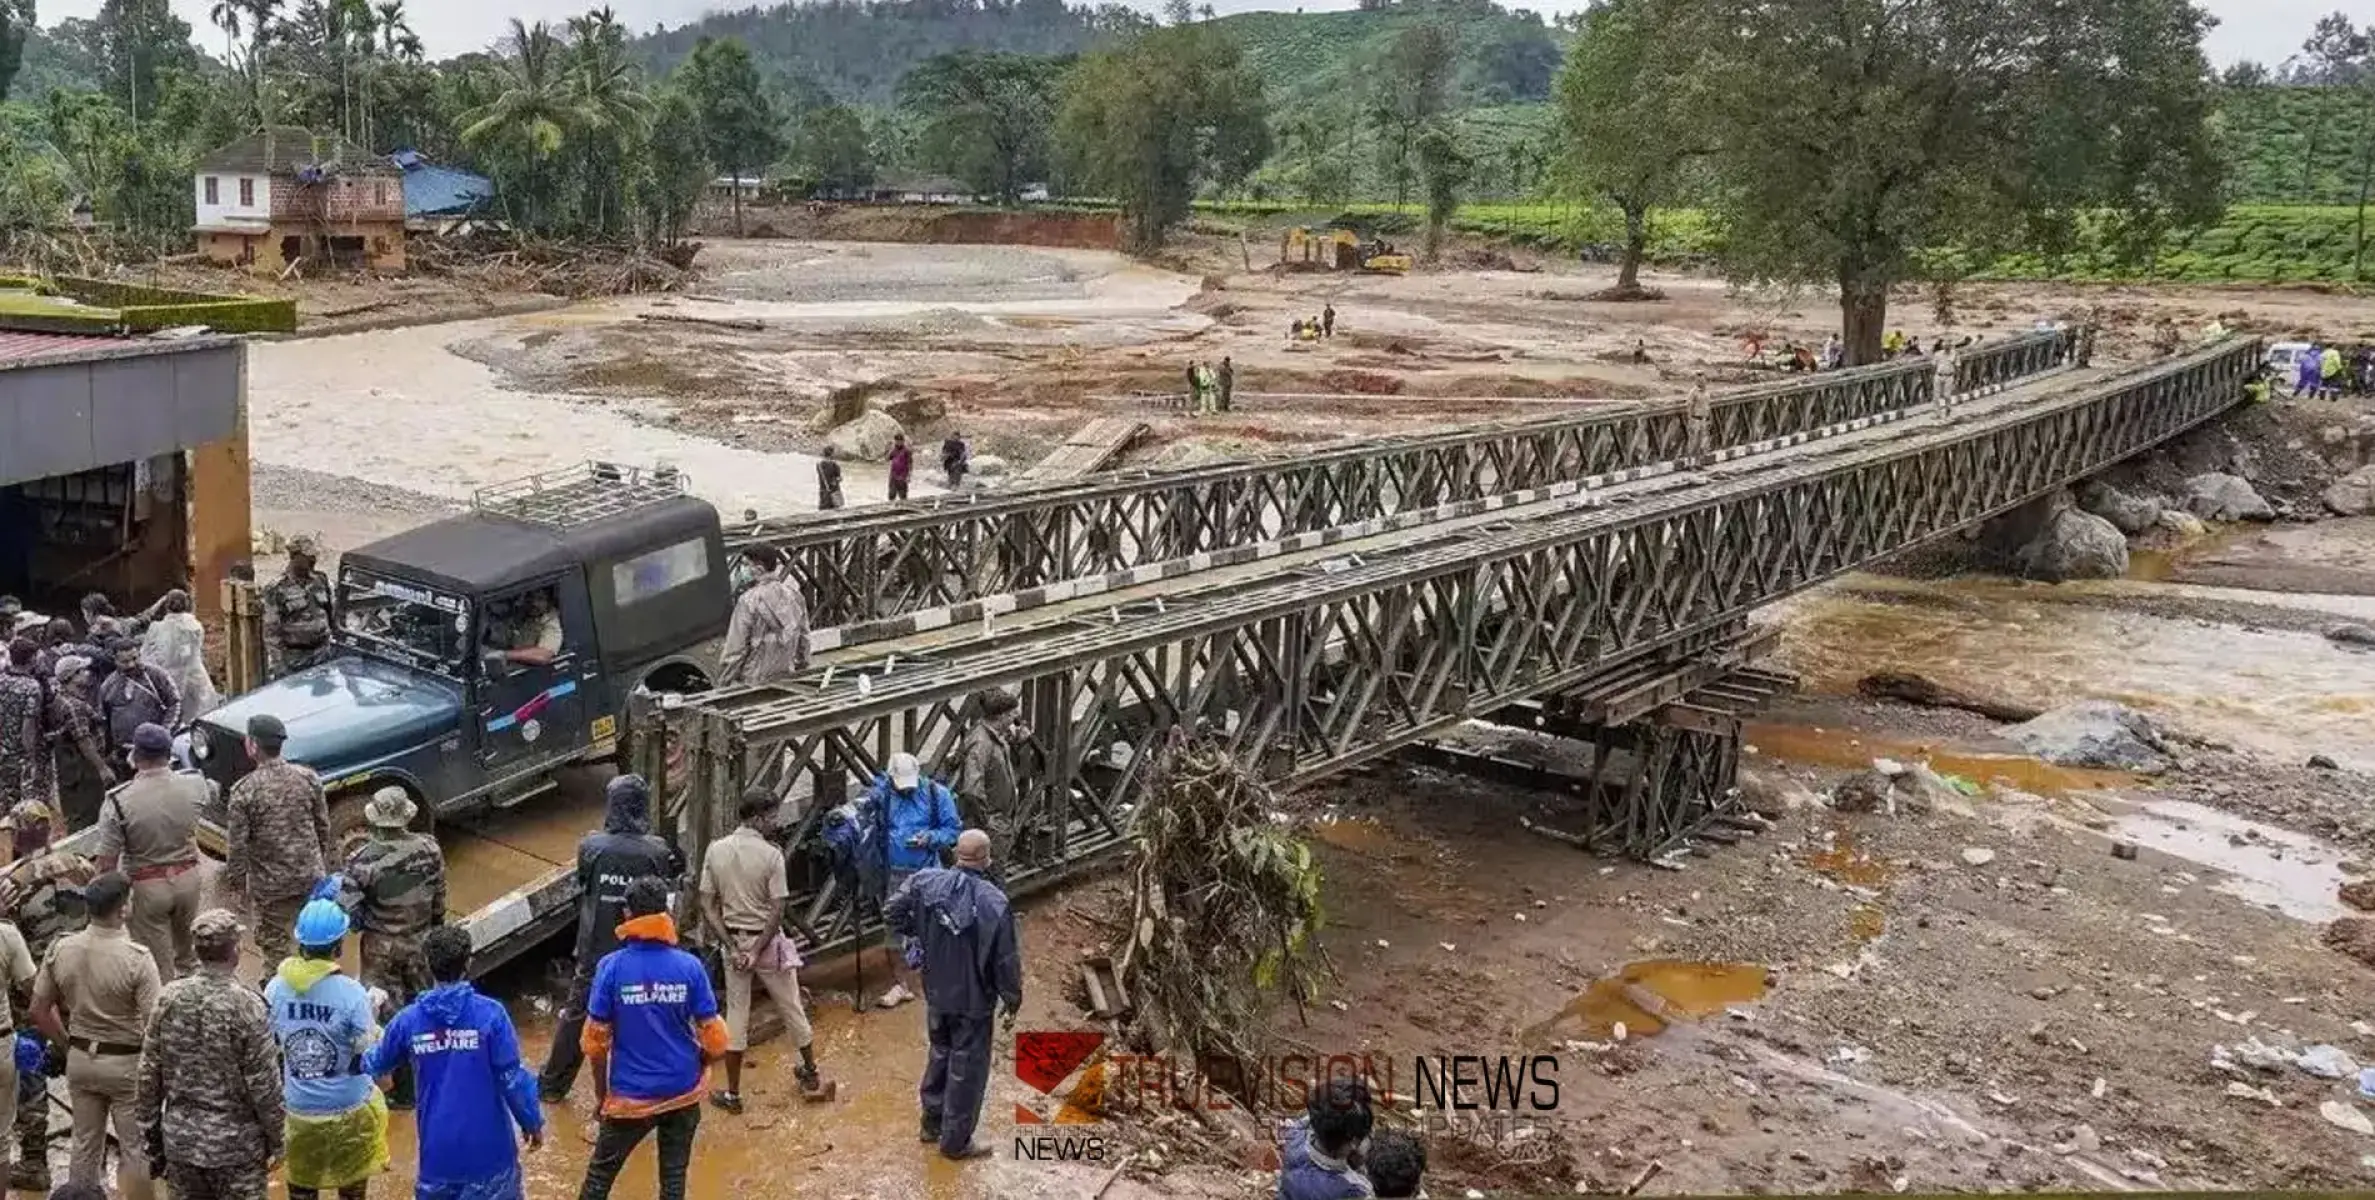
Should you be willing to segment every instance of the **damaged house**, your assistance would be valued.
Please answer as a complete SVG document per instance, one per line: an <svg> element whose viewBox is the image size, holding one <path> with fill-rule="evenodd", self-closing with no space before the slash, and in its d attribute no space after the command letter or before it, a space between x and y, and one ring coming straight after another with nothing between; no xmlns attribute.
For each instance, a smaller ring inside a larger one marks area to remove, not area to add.
<svg viewBox="0 0 2375 1200"><path fill-rule="evenodd" d="M405 265L405 200L402 174L393 164L337 137L321 137L299 127L279 126L259 130L199 158L195 172L196 223L193 230L199 252L210 260L277 276L296 263L302 268L323 267L401 272Z"/></svg>

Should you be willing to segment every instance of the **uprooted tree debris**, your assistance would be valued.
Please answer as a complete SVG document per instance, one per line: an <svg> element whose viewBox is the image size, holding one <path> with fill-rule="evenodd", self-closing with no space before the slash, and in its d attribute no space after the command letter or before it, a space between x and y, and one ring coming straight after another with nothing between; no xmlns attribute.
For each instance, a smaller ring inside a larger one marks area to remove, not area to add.
<svg viewBox="0 0 2375 1200"><path fill-rule="evenodd" d="M413 270L460 279L496 291L529 291L575 298L677 291L692 280L691 264L701 244L685 242L651 251L634 245L554 241L494 232L482 232L467 235L415 239L406 250Z"/></svg>
<svg viewBox="0 0 2375 1200"><path fill-rule="evenodd" d="M1160 751L1153 762L1148 798L1133 820L1128 918L1114 956L1117 976L1131 1000L1139 1033L1168 1053L1208 1060L1252 1061L1258 1053L1254 1032L1263 1026L1269 998L1284 994L1301 1010L1330 971L1320 944L1320 873L1309 847L1273 820L1274 796L1263 782L1240 769L1217 743L1182 738Z"/></svg>

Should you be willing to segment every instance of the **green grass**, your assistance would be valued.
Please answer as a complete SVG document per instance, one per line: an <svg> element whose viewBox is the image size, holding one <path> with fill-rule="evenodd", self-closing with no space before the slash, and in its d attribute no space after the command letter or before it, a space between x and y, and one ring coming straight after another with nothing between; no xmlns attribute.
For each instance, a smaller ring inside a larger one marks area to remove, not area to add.
<svg viewBox="0 0 2375 1200"><path fill-rule="evenodd" d="M78 305L45 296L20 292L0 293L0 329L36 332L110 334L120 330L124 323L122 315L117 309Z"/></svg>

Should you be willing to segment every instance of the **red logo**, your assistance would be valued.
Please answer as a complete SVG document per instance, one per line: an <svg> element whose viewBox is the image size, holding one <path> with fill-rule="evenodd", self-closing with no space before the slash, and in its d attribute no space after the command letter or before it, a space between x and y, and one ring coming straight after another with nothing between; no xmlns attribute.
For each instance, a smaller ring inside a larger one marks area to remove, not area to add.
<svg viewBox="0 0 2375 1200"><path fill-rule="evenodd" d="M1020 1103L1015 1108L1016 1121L1025 1124L1092 1124L1100 1120L1105 1079L1102 1062L1090 1062L1105 1043L1105 1034L1094 1031L1028 1031L1015 1034L1015 1075L1041 1095L1054 1096L1060 1086L1077 1074L1080 1078L1051 1117Z"/></svg>

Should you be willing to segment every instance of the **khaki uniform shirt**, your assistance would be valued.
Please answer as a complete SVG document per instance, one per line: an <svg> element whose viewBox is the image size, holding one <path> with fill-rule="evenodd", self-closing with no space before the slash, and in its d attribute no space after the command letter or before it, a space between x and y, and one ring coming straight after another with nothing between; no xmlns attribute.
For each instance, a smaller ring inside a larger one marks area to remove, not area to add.
<svg viewBox="0 0 2375 1200"><path fill-rule="evenodd" d="M102 805L95 859L121 854L119 869L128 875L139 869L193 862L200 856L195 836L210 791L201 777L178 775L168 770L142 770L132 780L113 790Z"/></svg>
<svg viewBox="0 0 2375 1200"><path fill-rule="evenodd" d="M57 1004L72 1038L130 1046L140 1046L162 983L149 949L132 940L123 926L94 925L60 939L35 980L34 1005Z"/></svg>
<svg viewBox="0 0 2375 1200"><path fill-rule="evenodd" d="M22 933L12 923L0 923L0 974L5 976L6 989L0 989L0 1036L14 1031L16 1020L23 1014L15 1014L6 992L35 981L37 971Z"/></svg>
<svg viewBox="0 0 2375 1200"><path fill-rule="evenodd" d="M783 853L756 831L746 825L710 844L703 858L701 889L707 911L731 933L771 935L778 928L782 903L788 896Z"/></svg>

